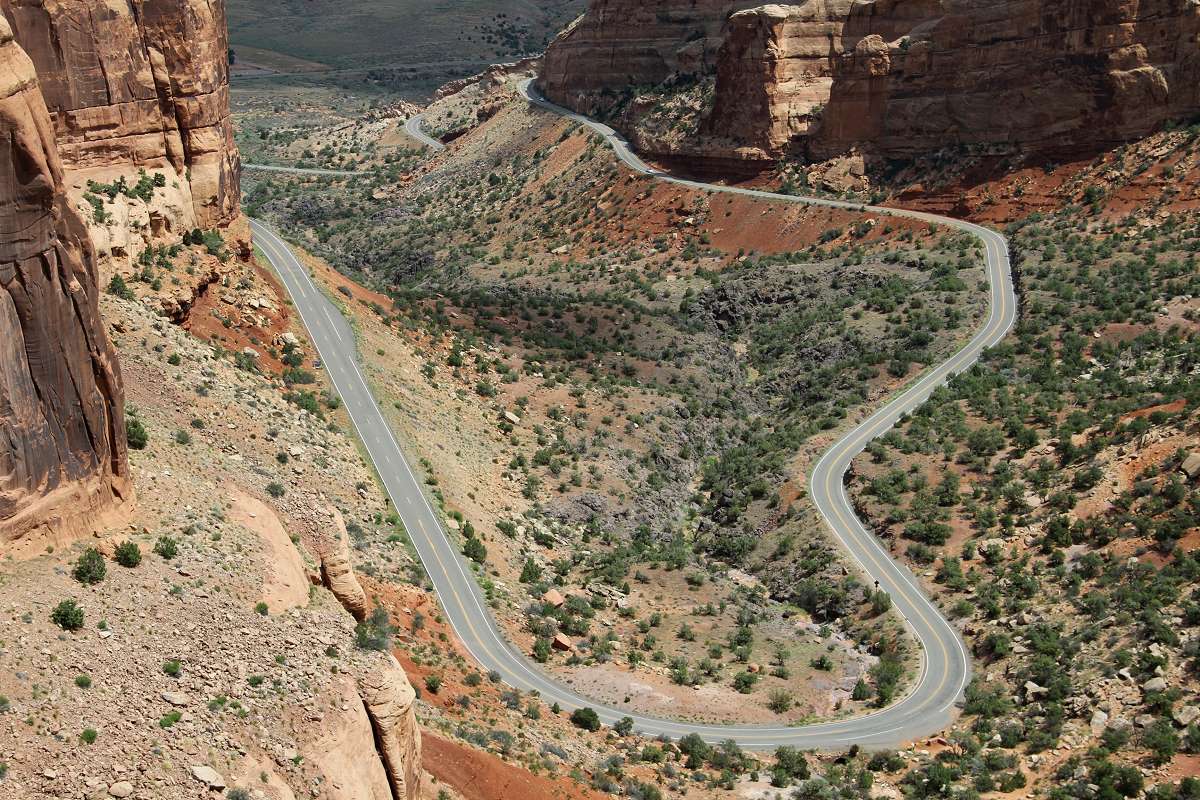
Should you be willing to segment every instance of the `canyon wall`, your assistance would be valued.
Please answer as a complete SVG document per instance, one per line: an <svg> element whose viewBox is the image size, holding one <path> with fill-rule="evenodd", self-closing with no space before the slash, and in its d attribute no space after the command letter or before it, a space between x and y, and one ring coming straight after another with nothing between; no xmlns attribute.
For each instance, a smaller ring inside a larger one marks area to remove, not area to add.
<svg viewBox="0 0 1200 800"><path fill-rule="evenodd" d="M907 158L948 146L964 145L1066 158L1079 157L1146 135L1166 121L1200 114L1200 5L1193 0L940 0L880 0L855 6L844 25L844 45L847 53L838 65L832 92L812 149L817 158L839 154L855 146L888 158Z"/></svg>
<svg viewBox="0 0 1200 800"><path fill-rule="evenodd" d="M180 189L181 219L169 221L182 226L213 227L228 223L238 214L240 165L234 144L228 101L227 38L224 3L205 0L0 0L18 42L32 59L53 118L61 157L78 184L91 177L102 179L118 171L169 170Z"/></svg>
<svg viewBox="0 0 1200 800"><path fill-rule="evenodd" d="M1192 0L811 0L807 3L760 5L702 0L664 2L649 6L618 0L593 0L586 15L560 36L548 50L539 84L550 99L589 114L601 111L618 97L650 92L642 106L653 107L664 95L649 88L678 75L714 80L701 126L673 153L767 162L789 155L821 160L859 149L884 158L907 158L945 147L966 146L1059 157L1080 157L1147 134L1165 122L1200 114L1200 3ZM630 122L649 128L644 114L614 120L637 142L646 139Z"/></svg>
<svg viewBox="0 0 1200 800"><path fill-rule="evenodd" d="M85 225L68 201L51 119L39 87L33 63L15 41L8 22L0 16L0 299L0 550L7 551L35 538L40 546L76 535L132 496L126 459L122 383L116 359L99 317L97 275L94 254Z"/></svg>
<svg viewBox="0 0 1200 800"><path fill-rule="evenodd" d="M634 0L592 0L586 13L555 39L547 50L538 85L548 99L586 113L594 113L607 99L633 87L655 85L676 74L694 75L712 71L721 42L726 19L734 11L752 7L756 3L724 0L672 0L656 3L645 3Z"/></svg>
<svg viewBox="0 0 1200 800"><path fill-rule="evenodd" d="M854 0L812 0L802 5L766 5L734 13L728 19L716 64L715 98L702 130L712 137L725 137L735 142L739 157L752 160L774 160L787 154L810 133L831 93L834 66L842 51L842 29Z"/></svg>

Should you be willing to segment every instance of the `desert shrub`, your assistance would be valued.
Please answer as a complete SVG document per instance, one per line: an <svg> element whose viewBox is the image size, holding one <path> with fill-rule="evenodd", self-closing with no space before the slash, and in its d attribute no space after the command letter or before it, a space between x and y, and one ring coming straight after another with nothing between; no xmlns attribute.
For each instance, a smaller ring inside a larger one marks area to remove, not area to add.
<svg viewBox="0 0 1200 800"><path fill-rule="evenodd" d="M585 708L576 709L571 715L570 719L573 724L582 729L594 732L599 730L601 726L598 714L594 709L585 707Z"/></svg>
<svg viewBox="0 0 1200 800"><path fill-rule="evenodd" d="M126 429L127 443L130 448L136 450L142 450L148 445L148 434L142 422L135 418L127 417L126 422Z"/></svg>
<svg viewBox="0 0 1200 800"><path fill-rule="evenodd" d="M159 538L154 547L154 552L161 557L167 560L174 558L178 553L178 542L174 538L164 535Z"/></svg>
<svg viewBox="0 0 1200 800"><path fill-rule="evenodd" d="M76 563L72 575L78 581L86 585L93 585L102 581L106 575L106 565L103 557L96 548L88 548L79 558Z"/></svg>
<svg viewBox="0 0 1200 800"><path fill-rule="evenodd" d="M472 560L478 563L483 563L487 557L487 550L485 545L477 537L470 537L465 540L462 553Z"/></svg>
<svg viewBox="0 0 1200 800"><path fill-rule="evenodd" d="M126 541L117 546L114 556L117 563L126 568L136 568L142 562L142 555L139 546L134 542L130 541Z"/></svg>
<svg viewBox="0 0 1200 800"><path fill-rule="evenodd" d="M370 615L365 619L357 624L355 628L355 642L358 647L365 650L386 651L389 647L394 631L388 612L381 606L376 606Z"/></svg>
<svg viewBox="0 0 1200 800"><path fill-rule="evenodd" d="M75 601L67 599L60 602L52 611L50 617L53 622L65 631L76 631L82 628L84 623L84 611Z"/></svg>

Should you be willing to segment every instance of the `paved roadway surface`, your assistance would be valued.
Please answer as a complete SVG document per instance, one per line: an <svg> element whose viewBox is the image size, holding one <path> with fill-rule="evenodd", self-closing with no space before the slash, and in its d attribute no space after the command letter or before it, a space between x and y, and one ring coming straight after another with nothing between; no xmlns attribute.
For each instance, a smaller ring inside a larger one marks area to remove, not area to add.
<svg viewBox="0 0 1200 800"><path fill-rule="evenodd" d="M911 572L894 560L854 514L842 481L852 458L874 438L887 431L903 413L912 411L950 376L971 366L985 348L999 342L1015 322L1016 306L1005 239L989 229L935 215L814 198L791 197L677 179L649 167L632 152L627 142L610 128L548 103L525 83L521 91L532 104L586 125L604 137L624 164L637 172L704 191L737 193L780 202L798 202L921 219L968 232L984 243L990 288L990 316L968 344L920 378L836 442L816 464L810 476L810 493L834 536L869 577L890 594L895 607L923 647L922 665L915 687L893 705L863 716L802 726L697 724L633 714L635 729L649 735L677 737L694 732L711 742L732 739L745 748L763 750L785 745L837 751L855 744L869 748L889 748L943 729L951 719L970 674L970 662L962 640L948 621L922 592ZM286 243L265 224L251 221L257 243L279 273L305 323L425 567L456 635L484 670L496 670L506 683L524 691L537 691L547 704L557 702L566 710L590 705L608 725L627 713L592 702L550 676L511 645L499 631L473 575L473 568L460 554L454 539L448 536L393 435L362 375L350 325L315 285ZM410 132L420 131L420 117L410 121Z"/></svg>
<svg viewBox="0 0 1200 800"><path fill-rule="evenodd" d="M445 145L441 142L433 138L426 134L422 127L422 115L414 115L405 122L405 130L408 135L435 151L440 151L445 149Z"/></svg>

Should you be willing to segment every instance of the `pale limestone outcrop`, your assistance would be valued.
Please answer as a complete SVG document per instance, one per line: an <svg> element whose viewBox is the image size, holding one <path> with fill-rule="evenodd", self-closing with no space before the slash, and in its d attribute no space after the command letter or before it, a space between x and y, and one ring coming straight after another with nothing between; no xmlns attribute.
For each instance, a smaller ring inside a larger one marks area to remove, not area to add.
<svg viewBox="0 0 1200 800"><path fill-rule="evenodd" d="M54 131L32 62L15 40L7 20L0 16L0 549L10 551L34 539L39 544L69 538L98 523L132 496L126 455L122 382L116 359L99 317L97 276L94 255L84 224L67 201Z"/></svg>
<svg viewBox="0 0 1200 800"><path fill-rule="evenodd" d="M396 800L418 800L421 793L421 740L414 708L415 692L399 663L389 654L386 664L359 680L359 689L375 732L375 740Z"/></svg>

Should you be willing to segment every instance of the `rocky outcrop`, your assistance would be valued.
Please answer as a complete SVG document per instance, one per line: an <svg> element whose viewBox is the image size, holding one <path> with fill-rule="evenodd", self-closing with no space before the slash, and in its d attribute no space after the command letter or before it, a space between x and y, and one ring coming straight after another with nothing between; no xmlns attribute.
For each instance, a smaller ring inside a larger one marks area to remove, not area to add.
<svg viewBox="0 0 1200 800"><path fill-rule="evenodd" d="M355 681L347 677L337 682L327 700L326 711L318 725L306 725L299 750L304 760L313 764L324 778L323 784L330 800L394 800L387 772L376 750L374 730Z"/></svg>
<svg viewBox="0 0 1200 800"><path fill-rule="evenodd" d="M421 762L421 741L414 709L416 694L402 668L393 656L388 656L387 663L359 681L359 689L375 734L375 743L386 771L395 800L417 800L420 796Z"/></svg>
<svg viewBox="0 0 1200 800"><path fill-rule="evenodd" d="M239 166L228 107L228 47L224 2L207 0L0 0L0 4L19 42L32 58L54 121L60 153L68 170L79 173L120 167L170 171L181 186L190 217L179 224L211 228L229 222L239 211Z"/></svg>
<svg viewBox="0 0 1200 800"><path fill-rule="evenodd" d="M774 160L795 149L808 136L830 96L834 66L841 53L842 28L854 0L811 0L801 5L767 5L741 11L729 17L716 65L716 84L713 108L702 129L707 135L731 139L739 157L754 160Z"/></svg>
<svg viewBox="0 0 1200 800"><path fill-rule="evenodd" d="M908 158L944 147L961 145L1058 157L1079 157L1146 135L1166 121L1200 113L1200 5L1192 0L1007 0L879 0L854 7L843 30L847 55L841 60L813 153L818 156L836 155L858 145L887 158Z"/></svg>
<svg viewBox="0 0 1200 800"><path fill-rule="evenodd" d="M763 5L702 0L641 4L620 0L593 0L586 15L560 36L548 50L539 84L548 98L586 113L602 112L622 98L634 99L614 122L636 143L673 154L766 162L787 154L826 160L860 148L885 158L906 158L954 146L1060 157L1081 156L1144 136L1167 121L1200 114L1200 5L1194 0L815 0L804 3ZM679 76L715 77L715 89L703 123L686 141L656 148L643 131L655 128L645 116L668 106L663 86L686 84ZM638 110L640 93L649 109Z"/></svg>
<svg viewBox="0 0 1200 800"><path fill-rule="evenodd" d="M45 533L53 540L73 536L132 495L125 448L122 384L117 362L98 315L98 288L93 252L83 223L67 202L52 123L31 61L15 41L7 21L0 17L0 313L0 549L8 550L35 531Z"/></svg>
<svg viewBox="0 0 1200 800"><path fill-rule="evenodd" d="M366 595L353 570L349 544L349 535L343 517L337 509L333 507L331 514L334 525L333 536L323 543L320 558L321 581L332 592L344 608L358 620L366 618L368 605Z"/></svg>
<svg viewBox="0 0 1200 800"><path fill-rule="evenodd" d="M666 2L646 3L633 0L592 0L587 12L555 39L546 52L538 85L545 96L556 102L587 113L593 113L614 96L633 87L658 84L675 74L694 75L712 71L727 17L734 11L756 6L753 2L730 2L726 0L670 0Z"/></svg>

